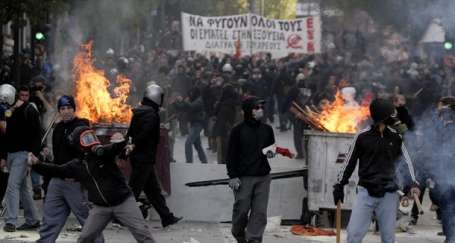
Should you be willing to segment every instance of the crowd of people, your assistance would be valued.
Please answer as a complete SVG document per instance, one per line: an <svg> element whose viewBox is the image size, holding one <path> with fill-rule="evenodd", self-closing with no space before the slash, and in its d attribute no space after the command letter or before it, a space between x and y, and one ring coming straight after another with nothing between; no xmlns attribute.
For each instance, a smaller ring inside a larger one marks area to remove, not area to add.
<svg viewBox="0 0 455 243"><path fill-rule="evenodd" d="M305 159L304 130L311 127L289 111L293 102L323 109L324 105L335 100L337 92L351 105L363 105L375 99L393 100L400 120L408 126L402 143L407 143L407 136L414 137L416 141L429 134L429 123L422 124L420 118L433 114L436 119L443 119L440 131L449 131L454 119L453 81L455 77L455 55L449 51L439 53L407 42L396 33L387 29L375 35L345 33L325 44L325 53L312 55L294 54L278 59L264 53L238 57L230 55L216 55L160 49L146 50L142 46L120 56L111 48L96 59L95 65L105 71L107 77L113 80L117 74L124 74L133 81L129 104L142 103L135 110L127 135L133 139L130 145L119 134L112 139L114 146L101 148L94 135L90 138L88 121L75 116L76 105L70 94L56 98L52 85L56 83L51 64L44 54L37 56L34 64L25 53L21 58L3 58L0 67L0 83L5 90L0 92L1 106L1 154L2 168L8 168L1 172L1 196L6 203L5 231L23 230L40 228L41 242L54 242L65 222L69 212L75 213L81 225L88 224L82 231L80 242L103 241L102 230L111 217L104 216L113 213L120 222L129 227L139 242L153 242L141 217L137 217L137 208L133 203L143 191L160 216L164 227L178 222L182 218L174 216L167 206L153 168L155 150L143 149L158 146L160 124L170 130L171 157L176 136L185 136L185 163L194 163L193 147L201 163L208 163L206 152L217 152L217 163L226 164L231 186L235 192L236 200L233 217L233 234L239 242L261 242L267 205L266 200L251 209L238 200L244 197L251 201L251 193L257 193L268 198L270 180L267 156L258 151L243 151L246 144L257 143L262 149L274 143L273 131L269 124L276 124L276 129L282 132L292 129L297 159ZM433 202L440 208L447 242L455 236L449 222L454 221L449 215L454 212L451 201L453 194L432 195ZM444 192L454 192L449 179L437 180L437 173L419 173L429 162L428 153L416 157L417 182L422 192L425 188L424 180L431 179L444 186ZM112 153L130 158L133 170L127 184L113 162ZM49 142L43 139L47 116L56 106L60 119ZM380 134L386 133L399 149L402 139L384 129L389 124L385 122L391 113L374 122L381 124ZM109 167L109 179L104 178L99 170L91 165L100 152L104 166ZM244 137L243 132L253 132L266 129L268 135L254 141ZM46 195L42 225L33 199L40 199ZM349 171L336 187L336 199L341 200L343 188L350 176ZM250 210L260 215L251 222L257 226L244 230L248 223L245 218ZM89 211L84 193L75 193L82 183L88 191L88 200L96 206ZM17 228L20 201L23 205L26 222ZM451 157L448 146L438 151L445 156L441 160L448 164ZM21 78L17 79L13 60L21 60ZM357 234L354 243L363 237L364 229L351 229L350 233ZM402 153L394 147L393 156L383 159L389 164ZM233 146L247 154L255 155L250 158L238 158ZM428 147L427 143L412 143L410 149L421 150ZM122 196L111 192L100 192L115 184ZM451 137L437 135L438 143L448 144ZM364 225L371 217L358 218L352 225ZM380 191L379 199L398 188L391 187ZM43 183L39 173L55 178ZM201 134L208 137L207 150L202 143ZM375 201L375 196L364 192L364 199ZM394 242L388 227L383 235ZM376 140L381 138L375 129L370 131ZM58 200L66 204L55 211ZM13 80L18 80L16 87L8 86ZM396 198L391 198L386 206L392 205ZM124 212L131 213L130 217L121 217ZM413 223L417 223L417 215L413 214ZM264 161L260 166L250 162ZM31 162L33 170L27 174ZM390 220L394 215L383 215ZM81 162L86 163L87 168L81 167ZM250 165L249 169L239 162ZM383 228L389 224L382 221ZM234 137L239 144L233 144Z"/></svg>

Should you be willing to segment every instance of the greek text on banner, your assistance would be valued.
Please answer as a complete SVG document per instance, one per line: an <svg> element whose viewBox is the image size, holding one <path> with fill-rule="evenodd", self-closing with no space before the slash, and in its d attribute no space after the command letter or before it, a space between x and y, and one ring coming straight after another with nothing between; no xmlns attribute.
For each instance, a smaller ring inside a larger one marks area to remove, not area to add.
<svg viewBox="0 0 455 243"><path fill-rule="evenodd" d="M182 30L183 46L185 51L210 52L218 52L232 54L238 50L243 55L250 55L255 53L264 52L271 53L274 58L284 57L291 53L303 53L307 54L320 53L321 49L321 22L319 16L313 16L291 20L284 20L270 19L254 14L249 14L226 16L207 17L182 13Z"/></svg>

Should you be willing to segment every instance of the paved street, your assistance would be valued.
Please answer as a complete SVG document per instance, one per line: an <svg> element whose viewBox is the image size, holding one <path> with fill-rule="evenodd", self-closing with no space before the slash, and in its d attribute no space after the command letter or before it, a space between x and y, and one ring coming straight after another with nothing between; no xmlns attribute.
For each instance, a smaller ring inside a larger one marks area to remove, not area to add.
<svg viewBox="0 0 455 243"><path fill-rule="evenodd" d="M158 243L216 243L236 243L229 232L230 224L183 222L164 230L159 227L159 222L153 221L151 223L153 235ZM292 235L289 231L290 226L283 226L279 229L265 234L264 243L301 243L334 242L336 237L305 237ZM429 226L418 226L416 229L416 234L400 233L397 234L397 242L407 243L407 242L430 243L438 243L443 242L443 237L435 235L440 228L435 225ZM111 225L104 232L107 243L120 243L135 242L128 230L116 228ZM0 242L5 243L34 242L38 237L37 232L24 232L6 233L2 231L0 234ZM64 231L57 242L62 243L71 242L75 242L77 238L77 232ZM370 232L364 242L379 243L380 241L379 235L374 234ZM343 243L345 236L344 231L343 234ZM70 224L75 223L72 219Z"/></svg>

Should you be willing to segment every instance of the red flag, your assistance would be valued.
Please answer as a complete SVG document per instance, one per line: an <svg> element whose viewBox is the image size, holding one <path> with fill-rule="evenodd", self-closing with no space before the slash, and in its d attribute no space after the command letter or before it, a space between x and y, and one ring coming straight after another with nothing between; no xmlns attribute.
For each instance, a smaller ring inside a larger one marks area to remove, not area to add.
<svg viewBox="0 0 455 243"><path fill-rule="evenodd" d="M294 154L290 152L290 150L286 148L276 146L276 151L274 151L278 154L282 154L281 155L292 159L294 156Z"/></svg>
<svg viewBox="0 0 455 243"><path fill-rule="evenodd" d="M241 45L240 38L238 38L238 39L235 43L235 52L234 56L236 59L240 59L241 55Z"/></svg>

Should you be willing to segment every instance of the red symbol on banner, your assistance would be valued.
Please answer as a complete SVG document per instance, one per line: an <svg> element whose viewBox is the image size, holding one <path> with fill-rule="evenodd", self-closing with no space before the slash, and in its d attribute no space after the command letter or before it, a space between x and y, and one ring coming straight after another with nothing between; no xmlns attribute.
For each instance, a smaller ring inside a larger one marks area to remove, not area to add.
<svg viewBox="0 0 455 243"><path fill-rule="evenodd" d="M301 43L302 39L299 35L295 34L293 34L288 37L287 42L288 43L287 48L297 49L302 48L302 47Z"/></svg>

